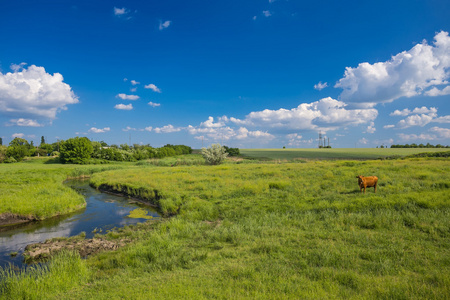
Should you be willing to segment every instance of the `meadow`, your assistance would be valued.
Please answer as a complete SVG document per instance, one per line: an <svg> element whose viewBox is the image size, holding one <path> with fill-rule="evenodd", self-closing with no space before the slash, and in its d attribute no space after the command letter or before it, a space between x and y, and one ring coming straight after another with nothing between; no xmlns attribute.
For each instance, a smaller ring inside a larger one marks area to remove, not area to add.
<svg viewBox="0 0 450 300"><path fill-rule="evenodd" d="M114 252L104 252L84 260L75 253L60 253L48 264L21 271L3 270L0 291L3 299L114 299L118 298L137 299L159 298L186 299L391 299L448 299L450 295L450 164L448 159L416 159L361 161L351 160L325 161L321 160L288 162L230 161L220 166L186 165L161 166L153 162L122 165L116 170L81 168L61 171L61 178L70 174L89 175L92 186L112 189L156 203L167 217L161 221L150 221L107 233L106 239L128 239L128 245ZM371 189L361 195L355 176L359 174L379 176L377 194ZM37 171L51 167L36 164Z"/></svg>
<svg viewBox="0 0 450 300"><path fill-rule="evenodd" d="M338 159L345 160L361 160L385 158L392 156L399 156L401 157L424 152L437 152L448 151L448 149L438 148L333 148L311 149L294 149L288 148L286 149L239 149L242 155L247 158L271 160L277 159L278 160L315 159L330 159L334 160Z"/></svg>

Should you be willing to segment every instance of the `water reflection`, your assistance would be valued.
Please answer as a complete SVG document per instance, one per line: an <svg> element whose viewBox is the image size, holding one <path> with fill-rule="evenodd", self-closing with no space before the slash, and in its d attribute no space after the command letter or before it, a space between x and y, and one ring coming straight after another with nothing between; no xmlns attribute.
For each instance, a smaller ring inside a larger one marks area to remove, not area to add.
<svg viewBox="0 0 450 300"><path fill-rule="evenodd" d="M77 235L82 232L86 232L86 238L91 238L96 234L91 231L102 229L103 233L115 227L120 227L145 221L143 218L128 218L129 212L139 207L145 209L148 215L155 217L159 217L157 211L153 208L135 203L131 203L126 199L122 197L98 192L89 186L87 181L71 180L66 183L85 197L87 204L86 208L72 214L37 222L26 223L12 227L9 227L7 231L0 232L0 266L5 268L10 262L18 266L23 266L23 259L22 254L25 247L29 244L45 241L47 239L57 237L68 237ZM18 256L12 257L9 255L13 252L18 252Z"/></svg>

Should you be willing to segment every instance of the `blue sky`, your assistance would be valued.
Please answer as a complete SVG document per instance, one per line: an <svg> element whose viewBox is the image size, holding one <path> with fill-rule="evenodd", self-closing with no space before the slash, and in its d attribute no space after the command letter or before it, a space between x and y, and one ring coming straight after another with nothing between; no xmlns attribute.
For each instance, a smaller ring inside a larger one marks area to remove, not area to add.
<svg viewBox="0 0 450 300"><path fill-rule="evenodd" d="M319 131L328 138L332 147L374 147L382 145L413 143L450 144L450 2L445 0L409 1L301 1L290 0L220 1L44 1L0 0L0 134L5 145L17 136L39 143L42 135L49 142L81 135L110 144L141 143L157 147L167 144L184 144L197 148L219 142L232 147L249 148L317 148Z"/></svg>

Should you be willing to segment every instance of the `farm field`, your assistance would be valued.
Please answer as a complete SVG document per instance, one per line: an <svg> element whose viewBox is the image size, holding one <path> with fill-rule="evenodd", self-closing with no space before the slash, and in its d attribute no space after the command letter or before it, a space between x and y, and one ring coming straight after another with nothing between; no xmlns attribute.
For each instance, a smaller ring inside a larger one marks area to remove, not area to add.
<svg viewBox="0 0 450 300"><path fill-rule="evenodd" d="M84 260L74 253L60 253L48 265L17 274L10 270L2 271L1 295L6 299L94 299L140 298L177 299L284 299L371 299L375 298L414 299L448 299L450 295L450 163L448 159L404 159L406 160L344 161L315 160L304 162L278 162L230 161L220 166L186 165L169 167L152 164L123 164L119 166L88 166L76 167L15 164L8 168L8 174L55 172L60 179L70 174L89 175L92 186L120 191L155 202L167 218L159 222L149 222L107 233L106 238L113 240L127 240L127 246L112 252L104 252ZM355 176L359 174L379 176L378 193L371 188L361 195Z"/></svg>
<svg viewBox="0 0 450 300"><path fill-rule="evenodd" d="M428 152L439 152L448 151L448 149L442 148L322 148L320 149L316 148L294 149L289 148L287 149L241 149L240 152L244 157L271 160L275 159L282 160L307 159L344 159L357 160L376 159L391 156L406 156L419 153Z"/></svg>

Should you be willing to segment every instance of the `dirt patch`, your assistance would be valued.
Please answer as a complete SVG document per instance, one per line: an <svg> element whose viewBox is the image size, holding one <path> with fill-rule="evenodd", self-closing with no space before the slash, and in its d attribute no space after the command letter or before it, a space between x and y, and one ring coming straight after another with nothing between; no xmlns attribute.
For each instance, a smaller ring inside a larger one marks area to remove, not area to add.
<svg viewBox="0 0 450 300"><path fill-rule="evenodd" d="M121 240L112 241L101 238L85 239L79 236L69 238L56 238L47 240L41 243L31 244L26 247L24 253L25 259L27 263L36 262L46 260L61 250L66 250L77 251L82 258L99 252L115 250L126 245L129 241L123 239Z"/></svg>
<svg viewBox="0 0 450 300"><path fill-rule="evenodd" d="M16 214L8 213L2 213L4 214L0 214L0 230L5 227L12 225L28 222L35 220L35 218L30 216L24 216Z"/></svg>

